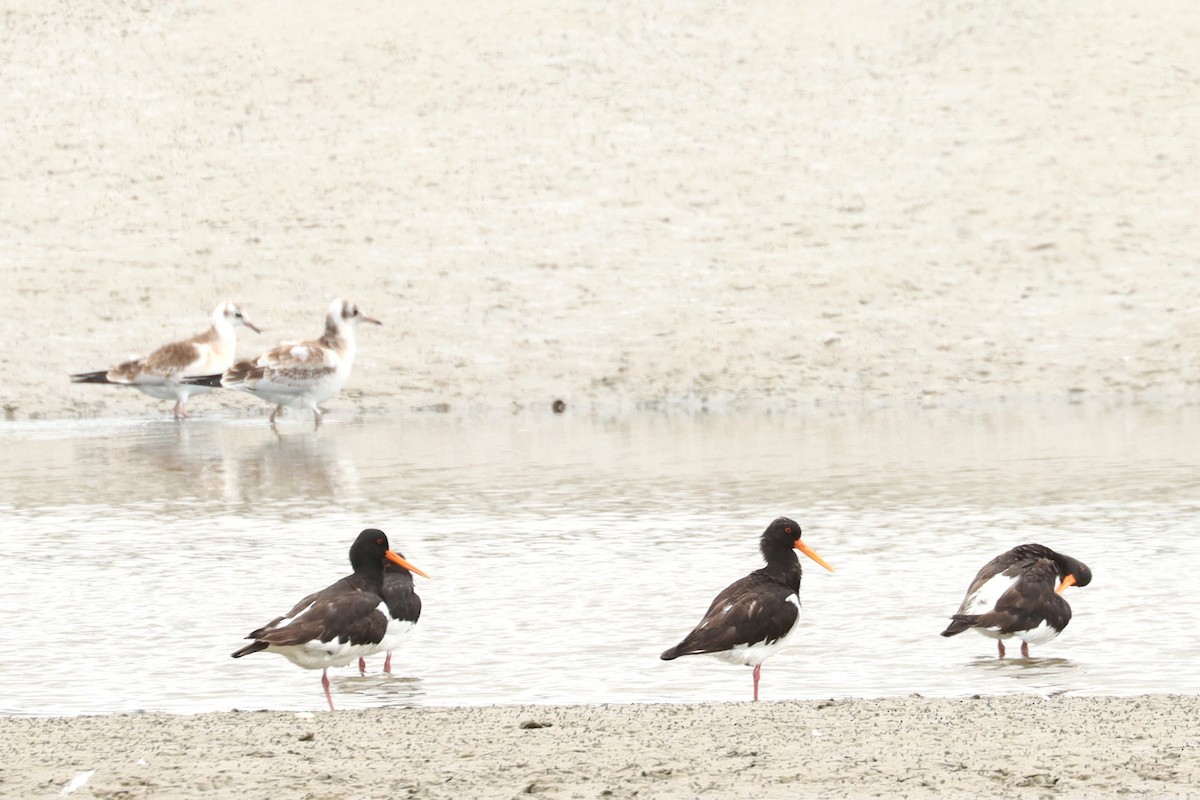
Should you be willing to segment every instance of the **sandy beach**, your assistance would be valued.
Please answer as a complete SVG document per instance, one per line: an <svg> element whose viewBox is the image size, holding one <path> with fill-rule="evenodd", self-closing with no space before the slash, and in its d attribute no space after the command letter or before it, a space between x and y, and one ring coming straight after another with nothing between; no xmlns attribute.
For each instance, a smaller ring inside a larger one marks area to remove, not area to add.
<svg viewBox="0 0 1200 800"><path fill-rule="evenodd" d="M821 403L951 403L1019 398L1176 401L1196 396L1199 276L1194 222L1200 214L1198 9L1188 3L1014 4L931 3L719 6L672 3L458 3L452 9L350 4L217 3L55 5L19 1L2 19L5 176L0 183L0 336L24 346L0 348L0 405L9 419L160 414L162 404L130 391L68 384L67 373L98 369L203 329L220 299L237 297L265 333L242 335L238 350L249 356L280 340L318 336L329 299L347 296L386 324L363 332L356 370L333 412L544 408L559 397L573 410L783 410ZM264 413L253 398L207 395L194 409Z"/></svg>
<svg viewBox="0 0 1200 800"><path fill-rule="evenodd" d="M907 699L682 705L489 707L325 713L246 712L189 716L142 715L53 719L0 718L0 792L11 797L54 797L78 774L96 771L74 796L112 798L240 797L245 798L510 798L529 794L555 798L810 797L814 798L1053 797L1194 797L1200 774L1196 720L1200 703L1195 697L1162 696L1118 698L1018 696L961 700Z"/></svg>

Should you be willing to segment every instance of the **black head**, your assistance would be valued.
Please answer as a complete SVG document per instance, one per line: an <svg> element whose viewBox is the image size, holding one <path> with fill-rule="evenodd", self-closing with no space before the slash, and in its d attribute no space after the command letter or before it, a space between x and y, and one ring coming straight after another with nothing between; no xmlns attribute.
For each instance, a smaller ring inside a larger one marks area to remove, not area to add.
<svg viewBox="0 0 1200 800"><path fill-rule="evenodd" d="M764 556L768 556L768 551L777 552L781 550L786 551L792 550L795 542L800 539L802 531L798 523L786 517L778 517L770 523L761 536L760 543Z"/></svg>
<svg viewBox="0 0 1200 800"><path fill-rule="evenodd" d="M1055 592L1060 593L1070 586L1086 586L1092 581L1092 574L1090 568L1075 558L1059 553L1044 545L1032 543L1018 546L1000 558L1013 555L1018 563L1028 560L1039 559L1048 559L1054 563L1060 583Z"/></svg>
<svg viewBox="0 0 1200 800"><path fill-rule="evenodd" d="M379 529L369 528L361 532L350 549L350 560L355 573L376 570L383 572L388 570L407 571L428 578L427 574L409 562L401 555L391 550L386 534Z"/></svg>
<svg viewBox="0 0 1200 800"><path fill-rule="evenodd" d="M1059 570L1060 580L1064 580L1070 575L1073 579L1073 585L1081 587L1089 585L1092 579L1092 573L1089 567L1080 561L1069 556L1059 554L1055 562Z"/></svg>
<svg viewBox="0 0 1200 800"><path fill-rule="evenodd" d="M802 531L798 523L786 517L779 517L768 526L762 535L760 542L760 548L766 561L770 563L783 559L796 559L791 550L799 550L822 566L832 572L833 568L828 564L801 540Z"/></svg>
<svg viewBox="0 0 1200 800"><path fill-rule="evenodd" d="M349 549L349 556L352 567L355 572L382 570L383 565L390 550L388 539L383 531L371 528L363 530Z"/></svg>

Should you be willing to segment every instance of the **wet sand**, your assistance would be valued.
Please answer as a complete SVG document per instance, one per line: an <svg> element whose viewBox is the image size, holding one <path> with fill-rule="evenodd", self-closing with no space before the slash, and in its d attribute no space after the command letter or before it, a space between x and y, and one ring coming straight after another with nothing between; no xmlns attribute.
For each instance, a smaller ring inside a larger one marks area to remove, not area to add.
<svg viewBox="0 0 1200 800"><path fill-rule="evenodd" d="M120 389L68 384L68 373L94 370L202 329L221 298L236 297L265 332L241 336L241 355L319 333L329 299L346 295L386 324L362 332L359 360L345 392L327 404L336 415L367 411L546 409L559 397L573 410L783 410L821 403L950 403L1032 397L1065 400L1193 399L1200 380L1191 343L1200 335L1194 220L1200 217L1197 162L1200 11L1193 4L1135 0L1083 5L847 2L831 6L460 2L452 10L353 2L325 5L206 3L13 5L0 24L6 50L0 135L7 161L0 189L0 337L30 346L0 348L0 409L12 419L166 414L163 403ZM193 400L195 412L266 413L252 397L209 395Z"/></svg>
<svg viewBox="0 0 1200 800"><path fill-rule="evenodd" d="M78 773L96 772L74 796L124 798L236 797L246 798L507 798L529 794L563 798L812 797L1193 797L1200 774L1197 697L1161 696L1117 698L1016 696L976 699L907 699L682 705L486 707L313 713L241 712L189 716L143 715L50 719L0 718L0 793L14 797L55 797Z"/></svg>

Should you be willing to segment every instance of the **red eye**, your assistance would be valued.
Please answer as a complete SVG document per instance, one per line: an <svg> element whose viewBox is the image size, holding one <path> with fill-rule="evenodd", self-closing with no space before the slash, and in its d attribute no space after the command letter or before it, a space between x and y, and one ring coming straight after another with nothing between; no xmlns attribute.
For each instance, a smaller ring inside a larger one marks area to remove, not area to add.
<svg viewBox="0 0 1200 800"><path fill-rule="evenodd" d="M383 544L384 539L380 538L376 540L377 542L377 544Z"/></svg>
<svg viewBox="0 0 1200 800"><path fill-rule="evenodd" d="M792 528L791 527L787 527L786 529L785 527L785 532L786 532L790 534L792 532Z"/></svg>

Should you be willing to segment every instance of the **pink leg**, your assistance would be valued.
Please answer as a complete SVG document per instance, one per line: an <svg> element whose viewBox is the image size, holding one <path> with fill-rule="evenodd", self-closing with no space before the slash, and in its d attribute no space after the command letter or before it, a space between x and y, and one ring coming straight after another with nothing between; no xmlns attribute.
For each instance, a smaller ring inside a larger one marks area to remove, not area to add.
<svg viewBox="0 0 1200 800"><path fill-rule="evenodd" d="M754 691L754 701L758 701L759 697L759 692L758 692L761 668L761 664L755 666L753 673Z"/></svg>
<svg viewBox="0 0 1200 800"><path fill-rule="evenodd" d="M1023 642L1021 648L1021 653L1024 658L1029 658L1028 642Z"/></svg>
<svg viewBox="0 0 1200 800"><path fill-rule="evenodd" d="M323 670L322 683L328 701L329 707L331 712L335 710L330 691L330 683L327 674L327 669Z"/></svg>
<svg viewBox="0 0 1200 800"><path fill-rule="evenodd" d="M1005 657L1006 651L1002 640L997 640L998 652L998 656L1001 658Z"/></svg>
<svg viewBox="0 0 1200 800"><path fill-rule="evenodd" d="M360 657L359 662L360 675L365 675L366 667L364 658Z"/></svg>
<svg viewBox="0 0 1200 800"><path fill-rule="evenodd" d="M384 667L384 672L390 674L391 672L391 660L392 652L388 650L386 657Z"/></svg>

